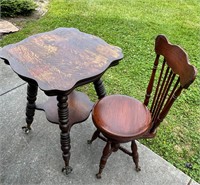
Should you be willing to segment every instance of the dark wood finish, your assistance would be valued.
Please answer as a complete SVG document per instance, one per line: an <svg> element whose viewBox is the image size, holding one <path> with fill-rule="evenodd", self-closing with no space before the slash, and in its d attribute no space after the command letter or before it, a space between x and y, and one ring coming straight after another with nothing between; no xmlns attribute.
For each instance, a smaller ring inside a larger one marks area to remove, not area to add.
<svg viewBox="0 0 200 185"><path fill-rule="evenodd" d="M174 45L171 44L164 35L160 35L156 38L155 45L156 59L154 64L155 72L160 61L162 65L154 94L153 99L151 106L150 111L152 115L152 127L150 132L153 133L155 132L157 128L166 116L168 112L173 104L176 98L180 95L183 88L187 89L194 80L196 76L197 72L196 68L190 64L187 54L180 46ZM154 78L155 74L153 69L152 75L147 89L147 96L150 96L151 94L154 82ZM143 102L147 105L147 99ZM160 56L163 56L163 60L162 62Z"/></svg>
<svg viewBox="0 0 200 185"><path fill-rule="evenodd" d="M91 137L91 140L88 140L88 144L92 144L92 142L96 139L97 139L98 136L99 138L100 132L101 131L97 130L93 133L92 139ZM106 141L108 140L103 140ZM104 139L104 138L103 137L103 139Z"/></svg>
<svg viewBox="0 0 200 185"><path fill-rule="evenodd" d="M131 147L132 153L133 162L134 162L136 167L136 171L140 171L141 170L139 166L139 157L137 149L137 145L134 139L131 143Z"/></svg>
<svg viewBox="0 0 200 185"><path fill-rule="evenodd" d="M103 82L101 79L96 79L98 80L94 81L94 85L98 98L100 99L106 96L106 91L104 87Z"/></svg>
<svg viewBox="0 0 200 185"><path fill-rule="evenodd" d="M113 46L108 44L103 40L95 36L81 32L77 29L73 28L59 28L52 31L31 36L18 43L6 46L0 49L0 57L17 73L19 77L30 84L28 91L28 100L26 113L27 117L27 127L23 127L27 133L30 129L30 126L33 120L34 113L36 108L44 110L48 120L54 123L59 123L61 131L60 139L65 165L62 171L66 174L70 173L72 169L69 165L71 144L70 143L70 129L73 124L84 121L88 117L93 105L87 96L81 93L72 91L77 87L88 83L93 82L99 99L105 96L105 90L100 79L103 74L108 68L118 64L123 57L122 51L119 47ZM39 105L35 108L36 92L37 85L47 96L56 96L51 98L43 105Z"/></svg>
<svg viewBox="0 0 200 185"><path fill-rule="evenodd" d="M85 81L92 82L97 76L102 74L108 67L116 64L123 56L120 48L108 44L103 40L95 36L81 32L77 29L73 28L59 28L52 31L38 34L33 36L31 36L16 44L12 44L4 47L0 50L0 57L7 60L15 72L29 79L35 80L40 88L47 93L54 92L56 96L57 91L67 91L80 85Z"/></svg>
<svg viewBox="0 0 200 185"><path fill-rule="evenodd" d="M164 35L160 35L156 38L155 47L155 51L157 55L161 55L164 56L165 59L167 64L173 71L176 74L180 77L180 83L182 87L183 88L187 89L189 86L195 79L197 71L196 68L189 63L188 55L187 54L180 46L174 45L171 44Z"/></svg>
<svg viewBox="0 0 200 185"><path fill-rule="evenodd" d="M151 121L150 123L151 118L150 111L144 106L142 102L133 98L123 95L110 95L112 96L107 96L100 100L95 106L92 113L93 117L92 118L95 125L99 130L101 132L107 137L117 141L124 142L128 142L126 141L134 140L136 136L137 137L146 133L151 125ZM138 126L133 126L133 125L137 125Z"/></svg>
<svg viewBox="0 0 200 185"><path fill-rule="evenodd" d="M67 94L62 94L64 95L58 95L57 97L58 105L57 103L58 108L58 112L59 124L61 130L60 137L61 148L63 152L63 154L62 155L65 162L65 167L61 170L66 173L64 174L69 174L72 170L73 169L69 166L70 154L71 156L70 149L71 149L70 140L69 124L69 116L68 105L67 101L68 97Z"/></svg>
<svg viewBox="0 0 200 185"><path fill-rule="evenodd" d="M99 170L99 171L96 175L96 176L99 180L101 178L101 174L106 164L107 160L110 156L112 153L112 152L116 152L119 148L119 143L112 142L108 140L105 147L104 147L102 156L100 161Z"/></svg>
<svg viewBox="0 0 200 185"><path fill-rule="evenodd" d="M149 102L150 96L152 92L154 79L155 77L155 75L157 68L159 60L159 55L157 55L155 60L151 76L148 87L147 88L146 96L145 97L144 104L147 106Z"/></svg>
<svg viewBox="0 0 200 185"><path fill-rule="evenodd" d="M27 87L27 97L26 114L26 120L27 126L22 127L23 131L28 134L31 129L31 124L32 124L35 112L35 103L37 95L38 88L37 85L32 84L28 84Z"/></svg>
<svg viewBox="0 0 200 185"><path fill-rule="evenodd" d="M89 143L91 143L98 137L107 142L106 146L104 149L100 165L99 172L96 176L99 178L106 163L107 157L111 154L112 148L107 144L110 143L116 145L122 143L132 141L131 147L132 153L119 146L118 148L132 157L136 167L136 171L140 171L138 154L135 140L142 138L151 138L155 137L157 128L166 116L169 110L179 95L181 94L182 90L188 88L189 86L195 79L197 72L196 68L190 64L186 52L181 47L171 44L164 35L158 35L155 42L155 48L156 58L154 62L154 65L150 79L146 92L144 103L141 102L132 97L121 95L113 95L107 96L99 100L94 106L92 114L92 118L97 130ZM157 76L156 72L160 72ZM101 136L102 133L104 137Z"/></svg>
<svg viewBox="0 0 200 185"><path fill-rule="evenodd" d="M99 171L96 175L96 176L99 180L101 178L101 174L106 164L108 157L112 154L113 150L112 145L111 147L111 143L109 140L104 148L103 153L103 154L101 158L99 167Z"/></svg>
<svg viewBox="0 0 200 185"><path fill-rule="evenodd" d="M90 101L89 97L85 94L81 92L76 91L72 91L68 96L68 106L69 112L68 117L69 115L69 120L68 124L70 125L70 128L73 124L82 122L86 120L89 116L92 109L94 103ZM36 109L45 111L46 116L48 121L53 122L51 123L59 124L59 120L57 108L57 97L55 96L51 96L46 102L42 104L36 104Z"/></svg>

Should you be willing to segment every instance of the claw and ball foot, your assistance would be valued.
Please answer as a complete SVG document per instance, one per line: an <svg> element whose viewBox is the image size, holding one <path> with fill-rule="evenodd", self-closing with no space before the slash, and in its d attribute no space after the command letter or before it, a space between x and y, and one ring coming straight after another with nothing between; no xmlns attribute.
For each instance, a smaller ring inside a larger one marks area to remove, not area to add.
<svg viewBox="0 0 200 185"><path fill-rule="evenodd" d="M27 134L32 130L30 126L23 126L22 129L23 130L25 134Z"/></svg>
<svg viewBox="0 0 200 185"><path fill-rule="evenodd" d="M87 144L92 144L92 141L91 140L87 140Z"/></svg>
<svg viewBox="0 0 200 185"><path fill-rule="evenodd" d="M139 166L135 168L136 172L142 171L141 170L141 166L140 168Z"/></svg>
<svg viewBox="0 0 200 185"><path fill-rule="evenodd" d="M133 162L135 163L135 169L137 172L141 171L141 169L139 165L139 156L137 150L137 146L135 141L132 141L131 145L132 153Z"/></svg>
<svg viewBox="0 0 200 185"><path fill-rule="evenodd" d="M71 166L67 166L62 168L62 172L66 175L69 175L73 170Z"/></svg>
<svg viewBox="0 0 200 185"><path fill-rule="evenodd" d="M97 139L97 138L100 134L100 131L98 130L96 130L93 134L92 138L90 138L92 139L87 141L88 144L92 144L93 141Z"/></svg>
<svg viewBox="0 0 200 185"><path fill-rule="evenodd" d="M101 179L101 174L99 173L97 173L96 176L97 179Z"/></svg>

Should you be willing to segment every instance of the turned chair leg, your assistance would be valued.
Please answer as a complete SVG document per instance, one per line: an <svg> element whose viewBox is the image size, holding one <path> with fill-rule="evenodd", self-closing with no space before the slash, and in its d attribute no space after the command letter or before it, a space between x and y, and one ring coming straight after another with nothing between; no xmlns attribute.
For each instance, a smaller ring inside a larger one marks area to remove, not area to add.
<svg viewBox="0 0 200 185"><path fill-rule="evenodd" d="M99 171L96 175L96 176L99 180L101 178L101 174L106 164L108 158L111 154L113 150L112 146L111 148L111 143L109 140L104 148L103 153L103 154L101 158L99 167Z"/></svg>
<svg viewBox="0 0 200 185"><path fill-rule="evenodd" d="M131 145L132 153L132 157L135 164L136 168L135 168L137 172L141 170L141 168L139 166L139 156L137 150L137 146L135 141L136 140L132 141Z"/></svg>
<svg viewBox="0 0 200 185"><path fill-rule="evenodd" d="M89 139L87 142L88 144L92 144L92 143L96 138L97 140L98 135L99 137L100 131L98 130L96 130L93 135L90 141Z"/></svg>

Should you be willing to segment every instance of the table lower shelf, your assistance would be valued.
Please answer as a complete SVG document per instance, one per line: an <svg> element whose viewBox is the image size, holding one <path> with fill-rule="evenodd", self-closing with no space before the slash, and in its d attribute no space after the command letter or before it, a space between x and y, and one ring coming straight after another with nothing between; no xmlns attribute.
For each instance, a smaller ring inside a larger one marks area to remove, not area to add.
<svg viewBox="0 0 200 185"><path fill-rule="evenodd" d="M86 120L89 116L92 109L94 103L90 101L89 97L85 94L81 92L75 91L74 91L68 95L68 100L69 120L69 125L73 125L73 124L82 122ZM36 104L36 108L37 110L41 110L45 112L47 120L53 123L59 124L58 111L57 102L58 104L57 98L56 96L52 96L43 104Z"/></svg>

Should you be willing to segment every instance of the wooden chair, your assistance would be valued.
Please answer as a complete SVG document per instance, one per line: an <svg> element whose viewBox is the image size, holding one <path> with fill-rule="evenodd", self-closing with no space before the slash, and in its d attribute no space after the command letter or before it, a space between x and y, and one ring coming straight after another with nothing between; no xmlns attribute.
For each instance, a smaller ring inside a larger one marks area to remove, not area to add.
<svg viewBox="0 0 200 185"><path fill-rule="evenodd" d="M181 93L182 89L187 89L189 86L195 79L197 72L196 68L189 63L188 56L182 48L176 45L171 44L164 35L158 35L155 41L155 50L156 56L153 69L147 89L145 99L143 103L136 99L125 95L113 95L107 96L99 100L93 108L92 117L94 124L97 129L94 133L91 140L87 143L91 143L98 137L107 142L100 161L99 171L96 175L97 178L101 178L101 174L108 158L111 154L119 149L132 157L136 167L136 171L140 171L137 147L135 140L143 138L153 138L156 134L156 130L157 128L166 116L172 105L177 98ZM131 152L120 146L120 143L131 142ZM156 71L159 72L157 75ZM152 94L152 99L150 98Z"/></svg>

